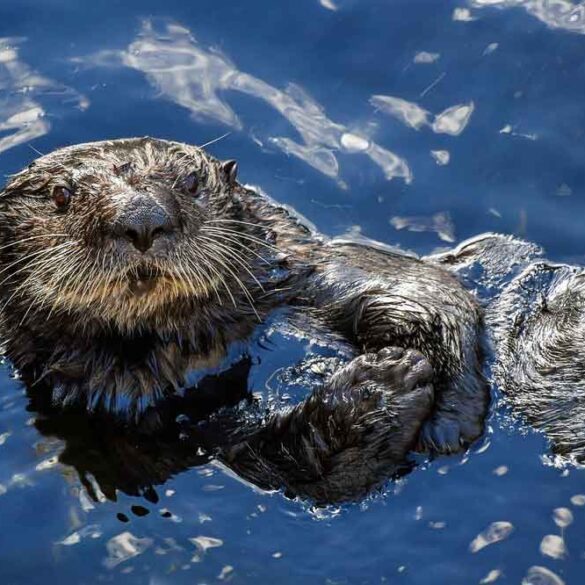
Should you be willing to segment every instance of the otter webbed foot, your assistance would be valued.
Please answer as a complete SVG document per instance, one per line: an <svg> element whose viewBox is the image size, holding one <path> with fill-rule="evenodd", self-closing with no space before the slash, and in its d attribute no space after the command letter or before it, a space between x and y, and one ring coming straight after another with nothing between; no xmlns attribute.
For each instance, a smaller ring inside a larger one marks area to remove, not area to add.
<svg viewBox="0 0 585 585"><path fill-rule="evenodd" d="M377 441L383 441L392 457L392 464L402 463L407 455L416 445L421 428L432 413L435 398L433 384L434 371L428 360L419 351L394 347L386 347L377 352L364 354L354 359L332 377L327 385L326 396L328 400L336 400L352 408L352 412L345 415L349 424L363 431L362 444L367 454L369 448ZM366 428L371 424L371 432L371 436L366 435ZM342 409L335 414L342 415L346 412ZM339 394L343 394L343 400L339 400ZM366 424L370 419L375 422Z"/></svg>

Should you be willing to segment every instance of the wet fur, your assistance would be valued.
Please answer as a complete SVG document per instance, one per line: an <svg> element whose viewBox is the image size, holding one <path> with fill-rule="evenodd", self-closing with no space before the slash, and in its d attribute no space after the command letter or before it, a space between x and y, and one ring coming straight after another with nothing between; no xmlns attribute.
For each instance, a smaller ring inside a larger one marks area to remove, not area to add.
<svg viewBox="0 0 585 585"><path fill-rule="evenodd" d="M410 449L457 452L480 435L489 394L480 372L481 312L477 303L447 270L400 253L331 240L313 231L303 220L262 193L239 184L227 167L197 147L146 138L94 143L65 148L41 158L12 178L0 196L0 288L2 327L6 353L22 373L30 388L44 391L53 407L85 410L143 430L161 429L164 406L184 385L189 372L218 362L232 342L248 338L256 325L277 307L287 306L309 313L346 337L363 353L292 411L271 414L260 426L242 427L214 446L218 457L255 483L323 501L356 498L404 465ZM115 233L121 216L142 200L159 207L172 220L173 230L142 255ZM68 209L56 209L51 194L60 185L73 192ZM186 192L185 183L194 172L200 184L196 194ZM409 381L418 367L424 373L413 387ZM403 364L415 355L417 364Z"/></svg>
<svg viewBox="0 0 585 585"><path fill-rule="evenodd" d="M545 261L543 250L533 244L507 236L485 234L463 243L451 252L436 257L432 260L449 267L475 287L486 308L486 319L494 357L493 380L504 396L504 403L510 406L514 415L545 434L550 442L552 452L566 461L585 463L585 371L582 357L585 344L585 270L581 267Z"/></svg>

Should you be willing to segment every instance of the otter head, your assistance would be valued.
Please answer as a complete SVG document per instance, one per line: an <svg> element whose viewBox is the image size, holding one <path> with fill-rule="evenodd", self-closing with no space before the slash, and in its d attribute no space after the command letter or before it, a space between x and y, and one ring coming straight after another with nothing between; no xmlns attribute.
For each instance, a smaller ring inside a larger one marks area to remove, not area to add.
<svg viewBox="0 0 585 585"><path fill-rule="evenodd" d="M18 315L26 325L53 315L67 315L71 323L86 327L89 322L96 322L122 332L173 329L179 311L194 313L197 308L214 303L233 302L234 291L245 291L251 274L249 253L263 234L243 221L242 193L246 192L236 181L236 163L216 161L199 148L167 141L144 138L91 143L64 148L38 159L11 179L0 196L0 290L5 312Z"/></svg>

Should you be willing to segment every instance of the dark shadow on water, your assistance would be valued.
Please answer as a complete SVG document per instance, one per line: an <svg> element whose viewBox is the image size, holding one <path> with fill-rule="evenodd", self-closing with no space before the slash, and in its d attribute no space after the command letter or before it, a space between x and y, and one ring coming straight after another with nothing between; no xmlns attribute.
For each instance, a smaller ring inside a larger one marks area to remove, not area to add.
<svg viewBox="0 0 585 585"><path fill-rule="evenodd" d="M221 373L205 376L196 387L186 388L182 396L169 399L156 408L156 429L145 424L137 429L125 428L108 418L72 409L65 411L51 407L44 399L50 392L35 385L29 392L29 410L36 412L35 427L44 436L59 439L65 445L59 456L60 463L73 467L90 497L98 503L102 494L109 500L116 501L118 492L133 496L141 496L151 503L158 503L156 488L178 474L217 460L230 468L245 481L267 490L281 489L284 495L293 499L298 497L320 506L346 501L358 500L382 487L385 481L403 476L413 469L414 463L410 458L399 463L389 460L387 465L372 459L372 470L369 474L347 470L342 483L332 470L329 478L328 459L324 457L322 473L315 477L308 466L306 478L298 469L272 463L271 457L283 446L304 440L300 430L291 423L283 425L285 436L281 437L279 427L266 426L266 420L276 413L273 407L266 407L248 390L252 359L246 356ZM334 450L330 456L332 461L344 455ZM297 464L301 470L309 463L299 459ZM258 430L262 439L258 442L253 438ZM259 466L255 453L257 448L262 462ZM368 461L371 456L364 451L363 460Z"/></svg>
<svg viewBox="0 0 585 585"><path fill-rule="evenodd" d="M88 476L92 476L107 499L116 500L116 490L129 495L141 495L152 501L156 496L155 488L177 474L191 468L209 463L215 450L228 443L237 423L241 420L232 408L239 404L253 409L253 398L248 389L248 379L251 363L249 358L245 358L221 374L205 377L197 387L186 389L185 396L167 402L161 414L166 422L164 428L150 434L123 429L104 418L88 417L87 413L74 411L62 412L47 405L36 387L30 394L29 410L39 412L34 424L42 435L59 438L65 446L60 456L61 463L74 467L82 483L95 501L99 499Z"/></svg>

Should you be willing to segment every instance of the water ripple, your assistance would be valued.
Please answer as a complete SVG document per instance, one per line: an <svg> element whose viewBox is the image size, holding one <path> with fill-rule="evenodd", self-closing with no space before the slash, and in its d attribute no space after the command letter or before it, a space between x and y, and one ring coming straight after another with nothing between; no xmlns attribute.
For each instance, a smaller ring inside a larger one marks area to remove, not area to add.
<svg viewBox="0 0 585 585"><path fill-rule="evenodd" d="M61 98L61 103L72 104L83 111L89 107L89 101L82 95L70 88L37 73L19 58L18 47L25 39L19 38L0 37L0 153L20 144L25 143L48 133L51 126L46 116L47 112L38 99L49 94L56 95Z"/></svg>
<svg viewBox="0 0 585 585"><path fill-rule="evenodd" d="M581 34L585 34L585 2L573 2L569 0L471 0L471 5L478 8L491 7L503 8L520 7L524 8L527 12L552 28L560 28L569 31Z"/></svg>
<svg viewBox="0 0 585 585"><path fill-rule="evenodd" d="M189 110L193 118L200 122L215 122L236 130L242 130L244 126L238 115L224 99L224 92L235 91L252 97L269 105L287 120L300 135L301 141L281 136L268 136L266 140L287 154L295 156L323 174L335 180L344 188L345 184L339 177L341 169L335 152L363 154L382 170L387 179L400 178L410 183L412 177L411 170L404 159L374 142L366 135L328 118L323 106L298 85L291 83L283 90L239 69L226 55L213 48L204 48L185 26L167 22L159 33L152 21L146 21L136 39L124 50L105 50L91 56L76 58L75 62L96 66L122 65L143 72L149 81L162 95Z"/></svg>

